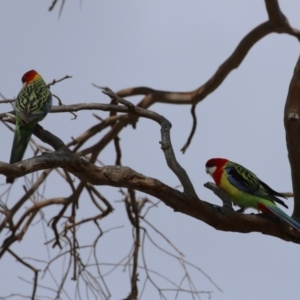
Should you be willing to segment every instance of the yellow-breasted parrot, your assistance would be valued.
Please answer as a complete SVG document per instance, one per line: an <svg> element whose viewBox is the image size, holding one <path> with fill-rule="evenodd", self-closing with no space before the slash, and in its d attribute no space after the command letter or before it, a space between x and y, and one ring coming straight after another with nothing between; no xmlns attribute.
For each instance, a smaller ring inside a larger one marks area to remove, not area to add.
<svg viewBox="0 0 300 300"><path fill-rule="evenodd" d="M52 105L52 95L47 85L41 76L34 70L30 70L23 75L22 80L23 86L17 97L15 105L16 123L13 143L11 152L10 163L11 164L21 161L25 152L31 136L38 122L44 118L50 110ZM13 177L7 177L6 182L9 183L13 183L14 179Z"/></svg>
<svg viewBox="0 0 300 300"><path fill-rule="evenodd" d="M284 195L275 191L262 181L252 172L240 165L223 158L212 158L207 161L206 166L206 172L210 174L218 187L226 192L230 196L233 203L241 207L243 210L247 208L253 208L265 212L271 213L275 215L292 226L300 232L300 225L299 223L276 206L276 202L287 208L287 205L282 200L276 197L281 197L286 198Z"/></svg>

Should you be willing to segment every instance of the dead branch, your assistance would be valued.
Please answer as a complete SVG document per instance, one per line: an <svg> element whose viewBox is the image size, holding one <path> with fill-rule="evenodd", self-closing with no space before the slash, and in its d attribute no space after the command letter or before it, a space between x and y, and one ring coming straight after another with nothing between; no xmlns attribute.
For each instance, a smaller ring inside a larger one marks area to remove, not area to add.
<svg viewBox="0 0 300 300"><path fill-rule="evenodd" d="M127 97L139 95L145 96L144 97L137 106L147 108L156 103L174 104L178 105L181 104L196 105L204 99L221 85L231 71L238 68L250 50L259 40L272 33L284 33L295 37L300 41L300 31L294 28L289 24L288 20L281 11L277 0L265 0L266 7L268 12L269 20L261 24L248 33L240 42L231 55L223 62L212 76L203 84L193 91L183 92L164 91L154 89L147 87L133 87L120 90L117 94L121 97ZM191 142L192 137L195 130L195 126L193 126L187 145ZM186 146L182 149L186 150Z"/></svg>
<svg viewBox="0 0 300 300"><path fill-rule="evenodd" d="M35 272L33 286L32 299L36 296L38 269L30 265L11 250L13 243L22 240L36 217L47 207L58 206L58 213L46 222L52 229L52 237L45 243L60 246L59 253L47 261L44 273L48 272L51 264L61 258L68 257L60 282L56 284L55 297L59 298L64 291L64 286L70 273L73 280L77 280L77 294L80 299L79 282L83 281L94 296L110 298L110 292L105 282L105 276L119 267L129 268L130 276L131 290L127 299L135 299L142 296L147 282L151 283L157 290L162 299L167 299L165 292L172 291L178 296L180 292L189 293L193 298L207 292L199 291L188 273L187 267L191 266L206 275L202 270L184 260L184 256L167 238L144 218L151 208L157 207L159 202L147 207L143 216L141 212L146 204L152 203L145 197L140 201L136 196L136 190L155 197L175 211L180 212L204 222L218 230L246 233L258 232L300 244L300 234L273 216L261 214L242 214L232 209L230 198L212 183L204 184L224 202L222 206L212 205L197 196L189 176L176 159L170 137L171 123L162 116L147 109L156 102L171 104L185 104L192 105L193 126L189 137L182 150L185 151L190 144L197 125L195 110L197 104L219 87L232 70L238 67L255 44L270 33L286 33L300 40L300 31L292 27L287 19L281 11L277 0L264 0L269 19L250 31L240 42L232 53L206 82L191 91L185 92L162 91L146 87L137 87L120 90L117 94L104 87L103 92L111 98L110 104L90 103L63 105L59 97L55 95L60 105L52 107L51 113L71 113L82 110L105 111L110 112L107 118L97 117L96 124L67 143L38 125L33 134L53 148L53 152L35 143L30 144L35 155L45 150L49 152L12 165L0 161L0 175L19 177L39 171L43 172L26 180L28 187L24 187L24 195L12 205L0 199L0 232L7 235L0 248L0 257L8 252L24 265ZM121 164L122 153L118 135L127 124L135 125L140 117L153 120L161 126L161 145L167 165L176 176L184 190L173 188L154 178L149 177ZM99 268L105 264L98 262L96 251L97 244L104 233L100 226L100 220L109 215L114 209L110 203L98 190L95 186L108 186L127 189L127 193L124 201L129 221L133 231L133 243L129 254L118 263L106 263L113 268L106 273ZM285 123L289 156L291 166L295 200L294 217L300 217L300 146L299 103L300 61L299 57L290 86L285 109ZM178 261L182 267L183 275L179 283L175 283L148 267L144 250L144 243L147 238L155 247ZM46 198L40 190L54 168L58 174L60 179L70 187L70 195L65 197ZM99 167L95 165L101 152L112 140L115 144L116 165ZM91 244L81 246L76 231L87 223L93 224L97 231L96 237ZM79 219L77 210L84 191L88 194L91 204L97 211L91 216ZM165 250L149 235L149 228L161 236L175 253ZM85 248L90 248L96 265L83 261L79 251ZM10 129L9 123L14 124L14 112L0 114L0 120ZM160 287L153 278L153 274L167 281L172 288ZM90 139L108 127L108 131L90 146L85 146ZM123 98L137 95L143 96L137 106ZM140 278L139 270L144 270L146 278L142 287L137 283ZM98 279L89 272L88 267L96 267ZM52 82L49 86L71 77L67 75L63 78ZM1 103L9 103L15 101L2 97ZM54 0L49 10L53 9L59 1ZM66 0L62 0L59 15L60 15ZM141 220L147 227L141 227ZM142 266L138 263L141 256ZM186 282L188 289L183 286Z"/></svg>
<svg viewBox="0 0 300 300"><path fill-rule="evenodd" d="M133 170L127 167L115 166L96 167L93 163L79 157L63 147L53 153L49 153L11 165L0 162L0 174L18 177L40 170L52 168L62 168L71 173L84 182L88 182L94 185L104 185L134 189L155 197L159 199L176 211L184 213L205 222L218 230L240 232L259 232L297 243L300 243L300 236L290 227L269 216L261 215L251 215L243 214L230 210L226 207L219 207L200 200L195 193L193 186L186 173L179 164L175 157L170 138L170 123L163 117L153 112L141 108L128 103L128 101L122 100L109 89L105 89L105 92L127 106L119 106L112 105L112 109L133 114L151 119L161 124L162 148L164 152L167 163L170 168L176 175L184 188L183 193L168 186L156 179L148 177ZM104 109L109 109L106 105Z"/></svg>
<svg viewBox="0 0 300 300"><path fill-rule="evenodd" d="M300 112L300 56L295 67L293 76L291 80L287 97L286 102L284 113L284 122L286 133L286 140L291 170L292 180L294 195L294 209L293 216L296 218L300 218L300 119L299 121Z"/></svg>

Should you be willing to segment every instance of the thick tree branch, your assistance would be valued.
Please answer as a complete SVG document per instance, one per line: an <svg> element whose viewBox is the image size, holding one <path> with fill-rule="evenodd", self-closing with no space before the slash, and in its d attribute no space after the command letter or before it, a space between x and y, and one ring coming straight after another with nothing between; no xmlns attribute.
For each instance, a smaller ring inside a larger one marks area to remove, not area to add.
<svg viewBox="0 0 300 300"><path fill-rule="evenodd" d="M81 180L88 181L94 185L100 185L129 188L140 191L157 198L176 211L183 213L200 220L219 230L247 233L252 232L259 232L280 238L287 241L292 241L300 244L300 234L286 224L282 223L272 216L266 215L252 215L235 212L227 208L216 206L196 198L191 198L186 194L170 187L156 179L148 177L133 170L127 167L117 166L113 166L97 167L93 164L68 152L60 151L43 155L12 165L0 162L0 173L6 175L13 173L16 177L27 174L32 172L49 168L56 168L61 167L76 176Z"/></svg>
<svg viewBox="0 0 300 300"><path fill-rule="evenodd" d="M291 27L288 20L285 16L281 11L277 0L265 0L265 3L269 19L273 27L275 32L280 33L286 33L292 35L293 35L299 39L299 30L296 29Z"/></svg>
<svg viewBox="0 0 300 300"><path fill-rule="evenodd" d="M299 57L295 67L293 76L290 84L285 107L284 114L284 122L286 133L286 141L287 145L288 153L291 169L292 180L294 195L294 209L293 216L300 219L300 122L299 118L300 114L300 57Z"/></svg>

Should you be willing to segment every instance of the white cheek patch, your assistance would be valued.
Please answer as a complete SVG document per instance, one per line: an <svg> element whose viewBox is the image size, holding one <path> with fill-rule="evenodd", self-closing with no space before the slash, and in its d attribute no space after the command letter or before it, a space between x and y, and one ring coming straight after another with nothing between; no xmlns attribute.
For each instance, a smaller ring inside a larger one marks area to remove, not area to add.
<svg viewBox="0 0 300 300"><path fill-rule="evenodd" d="M215 166L207 168L207 173L208 173L212 176L216 170L217 168L218 167Z"/></svg>

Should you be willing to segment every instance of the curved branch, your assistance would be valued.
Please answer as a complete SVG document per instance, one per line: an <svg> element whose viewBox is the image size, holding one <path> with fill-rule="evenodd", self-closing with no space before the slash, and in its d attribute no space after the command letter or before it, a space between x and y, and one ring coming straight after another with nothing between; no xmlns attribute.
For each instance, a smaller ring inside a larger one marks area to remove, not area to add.
<svg viewBox="0 0 300 300"><path fill-rule="evenodd" d="M17 164L11 165L0 162L0 172L5 175L13 173L16 177L47 168L56 168L60 167L65 169L82 180L88 181L94 185L102 185L116 187L121 187L134 189L155 197L161 200L168 206L177 211L198 219L219 230L245 233L254 232L258 232L280 238L287 241L292 241L300 244L300 234L287 225L282 223L272 216L267 215L243 214L233 211L225 207L216 206L188 195L170 187L158 180L144 175L137 172L128 167L118 166L113 166L97 167L93 164L83 159L76 156L72 153L63 151L56 152L43 155L26 160Z"/></svg>
<svg viewBox="0 0 300 300"><path fill-rule="evenodd" d="M248 33L241 41L228 59L224 61L210 79L194 91L186 92L174 92L157 90L146 87L136 87L124 89L118 92L119 97L124 97L140 95L146 95L137 106L146 108L157 102L161 103L176 104L192 104L194 105L198 103L220 86L230 72L239 66L250 50L259 40L271 33L285 33L293 36L300 40L300 31L291 27L288 21L281 12L280 12L283 17L278 25L275 21L267 21L261 24ZM274 4L270 3L268 7L270 11L269 15L273 16L277 9L273 9ZM268 4L271 1L267 1Z"/></svg>
<svg viewBox="0 0 300 300"><path fill-rule="evenodd" d="M161 147L164 152L166 161L169 167L175 174L179 180L183 187L185 192L191 196L197 197L193 186L190 180L188 175L184 169L177 161L173 149L170 136L171 123L164 117L154 112L135 106L130 102L120 97L107 87L103 89L103 93L116 100L117 102L121 103L127 107L129 112L155 121L161 125Z"/></svg>
<svg viewBox="0 0 300 300"><path fill-rule="evenodd" d="M192 105L191 110L192 120L193 118L193 123L191 131L189 136L185 144L180 151L184 154L187 149L189 146L191 142L196 131L197 125L197 117L195 112L196 106L197 105Z"/></svg>

